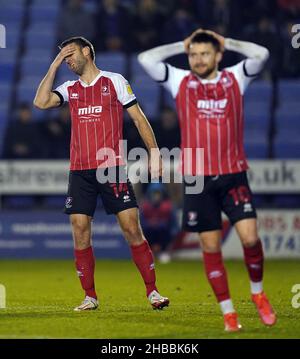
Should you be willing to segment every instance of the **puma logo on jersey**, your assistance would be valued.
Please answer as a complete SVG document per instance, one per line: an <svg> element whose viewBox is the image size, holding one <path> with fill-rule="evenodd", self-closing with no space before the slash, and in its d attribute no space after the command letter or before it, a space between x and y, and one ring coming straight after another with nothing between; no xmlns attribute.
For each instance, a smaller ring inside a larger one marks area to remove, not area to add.
<svg viewBox="0 0 300 359"><path fill-rule="evenodd" d="M78 114L79 116L88 115L96 115L102 112L102 106L91 106L90 104L90 106L78 109Z"/></svg>
<svg viewBox="0 0 300 359"><path fill-rule="evenodd" d="M221 100L198 100L197 103L197 107L199 110L200 111L206 114L217 114L224 113L228 101L227 99L223 99Z"/></svg>

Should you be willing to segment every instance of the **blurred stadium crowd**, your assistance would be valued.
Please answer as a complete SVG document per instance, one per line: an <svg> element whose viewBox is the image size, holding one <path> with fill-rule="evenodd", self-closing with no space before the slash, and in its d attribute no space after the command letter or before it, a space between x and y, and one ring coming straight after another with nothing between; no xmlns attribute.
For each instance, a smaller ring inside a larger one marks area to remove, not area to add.
<svg viewBox="0 0 300 359"><path fill-rule="evenodd" d="M0 113L0 159L65 159L69 158L70 120L67 106L47 112L40 111L32 107L32 101L37 87L58 50L59 42L71 36L81 35L91 40L95 46L98 66L108 71L120 72L129 80L138 100L152 124L160 147L178 147L180 142L177 119L173 101L166 92L149 78L138 64L136 56L141 51L158 45L183 40L199 27L211 29L227 37L253 41L267 47L272 54L263 75L251 85L245 97L245 147L249 158L299 158L300 109L299 104L300 82L300 70L299 51L291 47L292 25L300 22L300 0L163 0L84 0L14 0L8 1L0 0L0 23L5 25L7 33L7 47L0 50L0 92L1 96ZM130 148L142 145L134 125L125 117L124 134ZM75 78L64 64L57 75L57 85ZM233 64L241 59L236 53L225 53L222 67ZM187 57L183 55L169 60L172 64L187 68Z"/></svg>

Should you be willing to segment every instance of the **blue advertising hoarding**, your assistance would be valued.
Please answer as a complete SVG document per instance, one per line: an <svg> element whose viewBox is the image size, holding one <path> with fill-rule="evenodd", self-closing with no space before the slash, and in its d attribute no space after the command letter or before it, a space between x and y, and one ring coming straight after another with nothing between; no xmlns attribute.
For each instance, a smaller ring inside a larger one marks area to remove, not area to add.
<svg viewBox="0 0 300 359"><path fill-rule="evenodd" d="M71 229L68 216L57 211L30 211L26 212L22 211L2 211L0 214L0 258L73 258L73 245ZM93 235L93 245L95 254L97 258L130 258L130 251L117 222L115 216L109 216L102 212L96 212L92 227Z"/></svg>

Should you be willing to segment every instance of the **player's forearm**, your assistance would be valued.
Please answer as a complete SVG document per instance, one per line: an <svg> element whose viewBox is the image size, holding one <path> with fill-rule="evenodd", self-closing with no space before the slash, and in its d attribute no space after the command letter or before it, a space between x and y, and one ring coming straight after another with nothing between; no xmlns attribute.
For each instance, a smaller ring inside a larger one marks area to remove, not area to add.
<svg viewBox="0 0 300 359"><path fill-rule="evenodd" d="M269 57L269 50L264 47L251 42L242 41L226 38L225 41L225 49L228 50L237 52L247 57L247 61L245 63L245 70L248 76L256 75L260 73Z"/></svg>
<svg viewBox="0 0 300 359"><path fill-rule="evenodd" d="M149 153L151 154L151 151L155 151L157 150L159 151L158 147L153 130L145 116L141 121L136 122L135 124L142 139Z"/></svg>
<svg viewBox="0 0 300 359"><path fill-rule="evenodd" d="M48 104L50 99L57 70L57 67L51 66L50 67L46 75L41 82L37 90L36 95L33 102L35 106L41 109L43 109L47 108L47 104Z"/></svg>
<svg viewBox="0 0 300 359"><path fill-rule="evenodd" d="M255 59L264 62L268 59L269 55L269 51L268 49L264 47L251 42L235 40L230 38L226 38L225 41L225 49L228 50L237 52L251 59Z"/></svg>
<svg viewBox="0 0 300 359"><path fill-rule="evenodd" d="M138 55L138 60L150 76L157 81L162 81L165 77L165 73L166 69L163 61L169 57L177 55L185 52L183 40L182 42L178 42L166 45L163 45L143 52Z"/></svg>

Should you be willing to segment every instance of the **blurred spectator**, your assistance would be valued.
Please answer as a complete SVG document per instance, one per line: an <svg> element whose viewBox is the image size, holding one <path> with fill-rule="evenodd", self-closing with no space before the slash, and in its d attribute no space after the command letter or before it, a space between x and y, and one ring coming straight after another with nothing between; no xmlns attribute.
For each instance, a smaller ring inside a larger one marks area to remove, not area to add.
<svg viewBox="0 0 300 359"><path fill-rule="evenodd" d="M171 150L172 148L176 147L180 147L180 133L177 115L173 109L169 107L165 107L162 112L161 116L160 121L152 123L153 128L155 133L159 148L165 147Z"/></svg>
<svg viewBox="0 0 300 359"><path fill-rule="evenodd" d="M192 15L186 8L182 7L177 9L172 17L167 21L165 23L163 30L163 39L164 43L170 43L184 40L186 37L190 36L193 31L198 27L199 27Z"/></svg>
<svg viewBox="0 0 300 359"><path fill-rule="evenodd" d="M42 156L41 145L41 139L36 124L32 122L32 112L31 107L26 103L22 103L24 104L20 104L17 110L16 118L9 121L4 138L4 142L3 157L7 159L30 159L39 158Z"/></svg>
<svg viewBox="0 0 300 359"><path fill-rule="evenodd" d="M60 110L59 114L56 118L46 121L41 124L45 148L46 158L57 159L68 159L70 156L70 146L71 126L69 108L69 106L63 106Z"/></svg>
<svg viewBox="0 0 300 359"><path fill-rule="evenodd" d="M300 0L278 0L278 3L279 11L284 14L286 18L292 20L297 20L297 22L300 18Z"/></svg>
<svg viewBox="0 0 300 359"><path fill-rule="evenodd" d="M216 25L222 26L223 30L224 28L224 33L227 32L231 19L229 0L213 0L212 13L212 18L214 27Z"/></svg>
<svg viewBox="0 0 300 359"><path fill-rule="evenodd" d="M68 38L74 36L82 36L93 42L95 37L95 20L93 15L85 10L82 0L69 0L68 4L63 8L59 21L58 30L58 36L60 41Z"/></svg>
<svg viewBox="0 0 300 359"><path fill-rule="evenodd" d="M127 50L131 45L131 41L130 37L132 32L131 29L132 20L130 18L130 13L127 8L123 6L119 0L103 0L99 8L97 24L99 24L98 29L98 37L97 35L98 43L97 48L101 50L118 51L123 50Z"/></svg>
<svg viewBox="0 0 300 359"><path fill-rule="evenodd" d="M166 263L170 261L170 253L169 251L172 240L177 230L177 223L174 209L172 203L166 193L164 185L160 183L154 183L148 185L145 199L140 206L141 212L141 221L144 233L152 249L154 254L161 262Z"/></svg>
<svg viewBox="0 0 300 359"><path fill-rule="evenodd" d="M159 41L161 36L161 27L164 21L164 11L156 0L140 0L137 5L136 12L133 21L134 26L133 33L135 48L136 52L137 51L145 50L159 45Z"/></svg>

